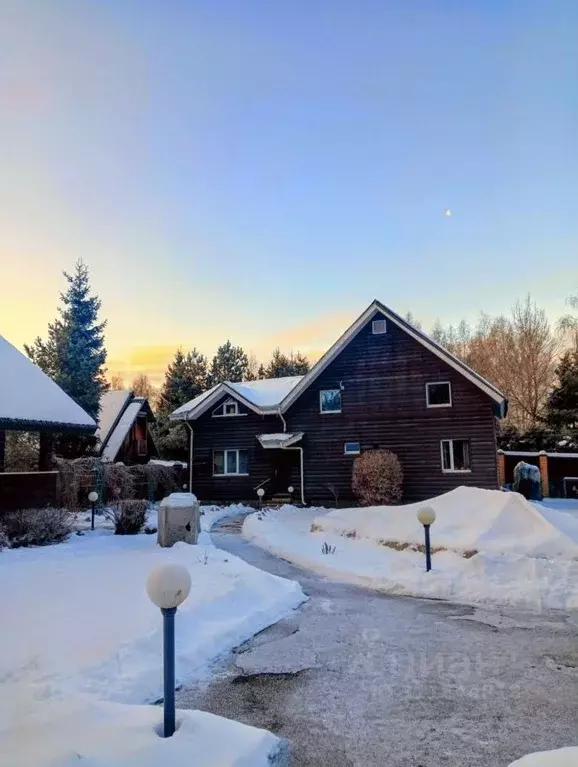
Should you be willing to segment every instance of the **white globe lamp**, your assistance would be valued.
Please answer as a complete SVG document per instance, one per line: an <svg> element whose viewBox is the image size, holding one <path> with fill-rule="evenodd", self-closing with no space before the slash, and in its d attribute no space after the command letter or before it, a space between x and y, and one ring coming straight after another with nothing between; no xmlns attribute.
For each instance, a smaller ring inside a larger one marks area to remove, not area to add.
<svg viewBox="0 0 578 767"><path fill-rule="evenodd" d="M95 506L99 498L98 493L93 490L88 495L88 499L91 505L91 530L94 530L95 514Z"/></svg>
<svg viewBox="0 0 578 767"><path fill-rule="evenodd" d="M430 529L431 525L435 522L436 518L435 510L429 506L424 506L419 509L417 513L417 520L424 526L425 540L426 568L427 573L431 571L431 552Z"/></svg>
<svg viewBox="0 0 578 767"><path fill-rule="evenodd" d="M157 566L151 572L147 580L146 589L148 596L155 605L160 608L163 616L163 649L164 661L163 665L164 683L164 737L171 737L175 731L175 629L174 624L177 607L184 602L190 593L191 581L189 571L181 565L168 563Z"/></svg>

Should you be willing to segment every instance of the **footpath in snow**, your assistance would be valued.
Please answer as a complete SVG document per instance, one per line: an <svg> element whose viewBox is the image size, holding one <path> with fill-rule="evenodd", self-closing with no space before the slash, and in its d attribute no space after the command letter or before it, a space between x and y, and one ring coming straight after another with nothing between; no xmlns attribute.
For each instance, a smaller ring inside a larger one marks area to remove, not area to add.
<svg viewBox="0 0 578 767"><path fill-rule="evenodd" d="M212 546L206 529L217 519L240 509L208 509L202 520L201 546L178 544L168 550L156 546L156 535L116 536L103 527L58 545L0 552L0 611L4 617L0 639L0 735L2 764L21 767L67 767L80 761L92 767L119 765L188 765L193 755L198 766L245 767L268 764L266 757L278 747L273 735L199 712L180 712L182 726L172 740L160 739L153 728L162 721L162 708L144 705L162 697L162 628L160 611L152 605L145 592L146 578L153 566L170 561L187 566L193 584L189 598L178 610L176 625L176 680L183 682L208 676L209 666L216 658L288 614L306 599L297 583L267 574Z"/></svg>
<svg viewBox="0 0 578 767"><path fill-rule="evenodd" d="M436 510L437 519L432 528L433 570L426 574L423 550L424 532L416 517L417 510L425 503L401 506L342 509L330 511L320 509L306 510L284 505L281 509L247 517L243 529L244 537L279 556L324 575L389 593L443 599L469 604L499 604L537 611L548 609L578 610L578 520L567 514L529 503L518 494L462 487L426 502ZM335 549L335 553L323 553L324 544Z"/></svg>

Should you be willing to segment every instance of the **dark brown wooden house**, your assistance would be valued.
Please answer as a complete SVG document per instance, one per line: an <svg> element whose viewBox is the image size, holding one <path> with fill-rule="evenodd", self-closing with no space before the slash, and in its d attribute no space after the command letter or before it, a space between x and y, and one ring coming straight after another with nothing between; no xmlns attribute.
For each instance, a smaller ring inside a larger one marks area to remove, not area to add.
<svg viewBox="0 0 578 767"><path fill-rule="evenodd" d="M152 458L157 457L158 453L148 427L149 423L155 419L146 397L136 397L131 391L114 391L106 392L102 395L100 404L99 427L96 435L98 440L97 447L100 456L104 462L121 462L129 465L148 462Z"/></svg>
<svg viewBox="0 0 578 767"><path fill-rule="evenodd" d="M506 415L507 401L497 389L421 331L379 302L375 300L304 377L220 384L177 410L171 417L183 421L190 432L191 489L203 500L226 501L255 501L258 487L265 489L265 499L288 495L302 503L334 503L335 493L341 502L352 501L351 481L353 460L360 452L383 447L396 453L404 470L404 499L409 501L435 496L462 484L486 488L498 488L495 419Z"/></svg>

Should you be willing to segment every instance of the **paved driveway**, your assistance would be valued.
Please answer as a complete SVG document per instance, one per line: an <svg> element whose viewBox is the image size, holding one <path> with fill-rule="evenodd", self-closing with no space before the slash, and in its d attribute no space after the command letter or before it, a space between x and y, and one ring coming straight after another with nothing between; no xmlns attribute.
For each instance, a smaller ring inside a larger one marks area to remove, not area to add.
<svg viewBox="0 0 578 767"><path fill-rule="evenodd" d="M223 662L209 688L183 688L177 701L181 707L196 707L267 729L290 740L294 766L361 767L504 767L527 752L578 744L578 617L559 613L536 614L482 610L432 601L388 596L331 581L304 571L243 541L229 522L212 536L216 545L269 572L299 581L310 599L302 609L254 638Z"/></svg>

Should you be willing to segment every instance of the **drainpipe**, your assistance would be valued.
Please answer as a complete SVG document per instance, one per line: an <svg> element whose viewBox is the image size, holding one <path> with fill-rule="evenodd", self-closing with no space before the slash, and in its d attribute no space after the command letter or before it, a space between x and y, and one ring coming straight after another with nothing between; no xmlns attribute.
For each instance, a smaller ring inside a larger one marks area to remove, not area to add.
<svg viewBox="0 0 578 767"><path fill-rule="evenodd" d="M193 475L193 446L194 432L188 420L184 420L185 424L188 426L190 433L189 458L189 493L192 493Z"/></svg>
<svg viewBox="0 0 578 767"><path fill-rule="evenodd" d="M303 447L285 447L281 449L288 450L296 450L300 452L300 486L301 502L303 506L305 506L304 483L304 462Z"/></svg>
<svg viewBox="0 0 578 767"><path fill-rule="evenodd" d="M285 433L287 430L287 425L285 420L281 412L281 411L280 407L277 412L278 415L282 421L283 425L283 432Z"/></svg>

